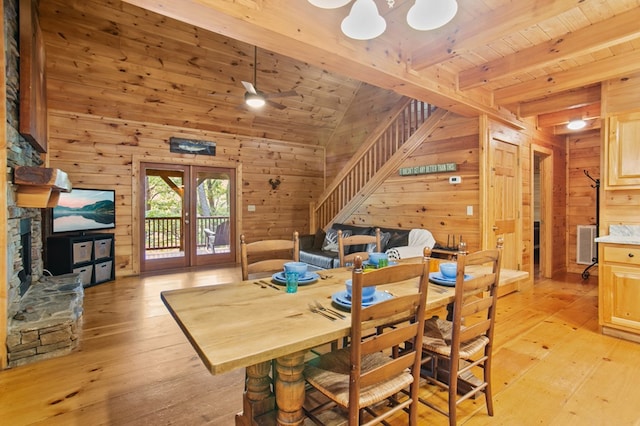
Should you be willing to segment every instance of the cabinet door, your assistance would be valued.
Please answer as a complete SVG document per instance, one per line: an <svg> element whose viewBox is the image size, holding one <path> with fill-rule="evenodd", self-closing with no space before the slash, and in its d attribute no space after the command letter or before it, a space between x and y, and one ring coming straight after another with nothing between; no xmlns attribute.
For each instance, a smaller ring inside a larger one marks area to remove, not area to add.
<svg viewBox="0 0 640 426"><path fill-rule="evenodd" d="M607 189L615 189L615 187L634 188L640 188L640 148L640 112L612 116L609 121L609 128L607 158L608 173L607 174Z"/></svg>
<svg viewBox="0 0 640 426"><path fill-rule="evenodd" d="M632 330L640 331L640 268L604 264L604 278L607 282L599 284L603 287L604 293L601 299L603 313L602 320L605 325Z"/></svg>

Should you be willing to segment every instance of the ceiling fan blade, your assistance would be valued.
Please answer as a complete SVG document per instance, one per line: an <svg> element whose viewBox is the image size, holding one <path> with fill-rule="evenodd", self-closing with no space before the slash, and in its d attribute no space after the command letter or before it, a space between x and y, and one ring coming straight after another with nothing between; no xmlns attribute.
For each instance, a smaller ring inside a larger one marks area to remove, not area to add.
<svg viewBox="0 0 640 426"><path fill-rule="evenodd" d="M289 91L281 92L277 92L266 94L265 93L265 98L278 98L285 97L298 96L298 94L295 90L291 90Z"/></svg>
<svg viewBox="0 0 640 426"><path fill-rule="evenodd" d="M245 88L246 91L253 94L257 94L257 92L253 84L249 82L243 81L241 81L241 82Z"/></svg>
<svg viewBox="0 0 640 426"><path fill-rule="evenodd" d="M270 106L281 110L286 109L286 106L266 99L266 104Z"/></svg>

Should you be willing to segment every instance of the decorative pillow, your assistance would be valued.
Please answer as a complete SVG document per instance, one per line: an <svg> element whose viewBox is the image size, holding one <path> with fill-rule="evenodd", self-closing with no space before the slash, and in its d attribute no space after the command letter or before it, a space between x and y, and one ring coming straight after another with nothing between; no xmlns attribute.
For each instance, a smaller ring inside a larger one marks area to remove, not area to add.
<svg viewBox="0 0 640 426"><path fill-rule="evenodd" d="M387 232L381 232L380 236L381 244L381 250L385 250L384 249L387 245L391 237L391 234ZM376 244L374 243L371 243L367 244L367 249L366 251L370 253L376 251Z"/></svg>
<svg viewBox="0 0 640 426"><path fill-rule="evenodd" d="M391 248L386 251L387 257L388 255L389 260L398 260L400 259L400 255L397 249L395 248Z"/></svg>
<svg viewBox="0 0 640 426"><path fill-rule="evenodd" d="M338 238L336 229L330 228L327 232L325 238L322 248L323 252L324 251L338 252ZM351 236L351 231L347 230L342 230L342 236L345 237Z"/></svg>

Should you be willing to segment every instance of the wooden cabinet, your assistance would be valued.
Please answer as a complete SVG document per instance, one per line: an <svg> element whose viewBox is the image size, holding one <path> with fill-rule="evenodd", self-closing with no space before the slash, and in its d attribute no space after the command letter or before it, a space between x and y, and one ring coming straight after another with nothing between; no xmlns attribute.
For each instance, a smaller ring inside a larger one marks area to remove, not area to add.
<svg viewBox="0 0 640 426"><path fill-rule="evenodd" d="M613 244L599 243L599 321L603 333L640 342L640 246L636 245Z"/></svg>
<svg viewBox="0 0 640 426"><path fill-rule="evenodd" d="M114 235L106 233L79 236L51 237L47 238L47 268L52 274L57 275L68 273L79 273L84 287L86 287L115 279L114 266Z"/></svg>
<svg viewBox="0 0 640 426"><path fill-rule="evenodd" d="M610 117L608 125L608 134L607 149L605 150L607 169L606 189L612 189L620 188L627 189L636 189L640 188L640 148L640 112L633 112Z"/></svg>

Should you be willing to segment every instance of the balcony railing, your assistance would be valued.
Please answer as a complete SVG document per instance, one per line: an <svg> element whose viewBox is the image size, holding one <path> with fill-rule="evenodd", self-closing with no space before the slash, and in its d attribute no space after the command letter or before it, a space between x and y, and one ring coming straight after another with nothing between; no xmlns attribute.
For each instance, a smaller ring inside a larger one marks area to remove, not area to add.
<svg viewBox="0 0 640 426"><path fill-rule="evenodd" d="M182 230L182 217L163 217L161 218L145 218L145 236L146 250L156 250L182 248L181 240ZM196 234L198 247L206 247L207 243L207 237L203 229L208 229L215 231L218 225L230 219L229 216L203 216L197 218L197 227Z"/></svg>

